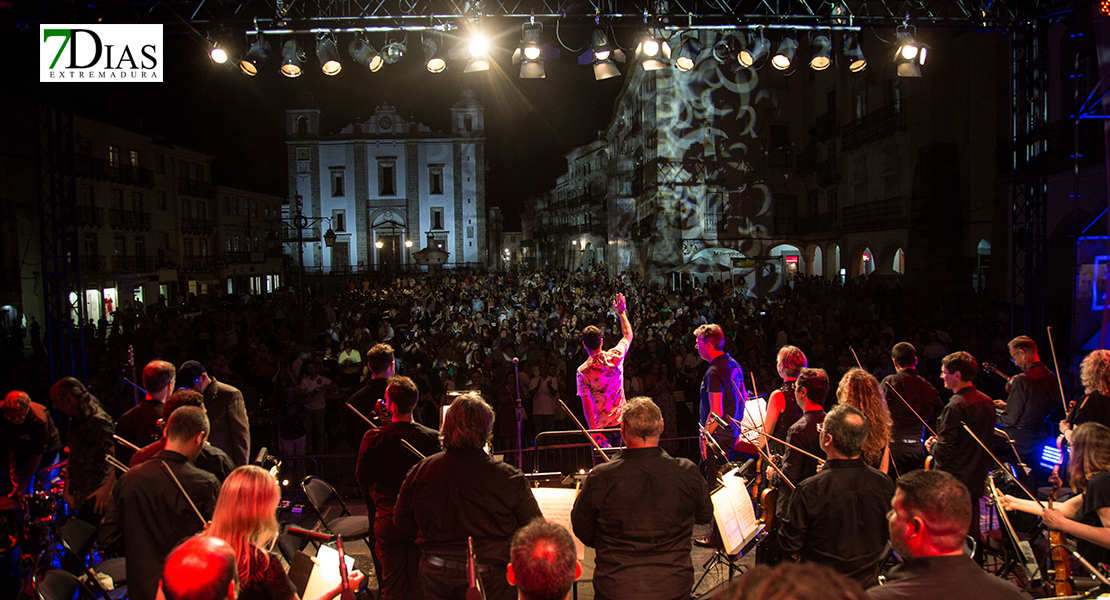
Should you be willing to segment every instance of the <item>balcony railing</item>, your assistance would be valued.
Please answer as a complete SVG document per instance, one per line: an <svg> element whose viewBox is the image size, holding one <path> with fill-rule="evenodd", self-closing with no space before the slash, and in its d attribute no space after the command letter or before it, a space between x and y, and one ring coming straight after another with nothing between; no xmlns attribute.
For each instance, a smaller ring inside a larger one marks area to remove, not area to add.
<svg viewBox="0 0 1110 600"><path fill-rule="evenodd" d="M905 129L905 119L898 103L892 103L846 124L841 129L841 141L843 150L854 149L867 143L885 138L897 131Z"/></svg>
<svg viewBox="0 0 1110 600"><path fill-rule="evenodd" d="M211 183L205 181L183 177L178 177L177 193L200 198L216 198L216 187Z"/></svg>
<svg viewBox="0 0 1110 600"><path fill-rule="evenodd" d="M815 164L816 177L818 185L822 187L826 187L838 181L839 179L839 173L835 158L831 158Z"/></svg>
<svg viewBox="0 0 1110 600"><path fill-rule="evenodd" d="M836 229L836 216L831 213L821 213L816 215L796 216L790 216L776 215L774 219L774 233L781 236L788 235L803 235L828 232Z"/></svg>
<svg viewBox="0 0 1110 600"><path fill-rule="evenodd" d="M89 206L77 205L78 224L84 227L94 227L98 228L104 226L104 212L102 208Z"/></svg>
<svg viewBox="0 0 1110 600"><path fill-rule="evenodd" d="M208 235L212 233L213 225L212 221L207 219L187 218L182 218L181 223L182 233L192 235Z"/></svg>
<svg viewBox="0 0 1110 600"><path fill-rule="evenodd" d="M109 209L109 224L110 228L135 231L149 231L151 228L151 218L150 213L137 211L132 211L116 209Z"/></svg>
<svg viewBox="0 0 1110 600"><path fill-rule="evenodd" d="M813 135L818 141L825 141L830 139L836 135L838 123L836 112L834 110L830 110L817 117Z"/></svg>
<svg viewBox="0 0 1110 600"><path fill-rule="evenodd" d="M184 256L181 262L182 270L188 272L194 272L209 271L214 268L214 261L211 257L205 256Z"/></svg>
<svg viewBox="0 0 1110 600"><path fill-rule="evenodd" d="M302 241L306 243L311 242L316 242L321 241L321 234L319 226L303 229L303 240L298 237L298 230L295 228L282 228L282 241L288 243L295 243Z"/></svg>
<svg viewBox="0 0 1110 600"><path fill-rule="evenodd" d="M846 231L858 231L884 229L903 227L908 226L909 202L906 197L895 197L843 208L843 226Z"/></svg>
<svg viewBox="0 0 1110 600"><path fill-rule="evenodd" d="M113 164L107 160L100 159L85 155L76 155L75 160L75 169L77 177L81 177L149 188L153 186L153 172L148 169L122 164Z"/></svg>
<svg viewBox="0 0 1110 600"><path fill-rule="evenodd" d="M225 251L223 254L224 261L228 264L244 264L252 262L252 253L248 251Z"/></svg>
<svg viewBox="0 0 1110 600"><path fill-rule="evenodd" d="M106 261L106 257L98 255L81 255L80 259L81 263L81 271L89 273L102 273L107 271Z"/></svg>
<svg viewBox="0 0 1110 600"><path fill-rule="evenodd" d="M150 256L111 256L111 268L113 272L120 273L135 273L153 271L154 257Z"/></svg>

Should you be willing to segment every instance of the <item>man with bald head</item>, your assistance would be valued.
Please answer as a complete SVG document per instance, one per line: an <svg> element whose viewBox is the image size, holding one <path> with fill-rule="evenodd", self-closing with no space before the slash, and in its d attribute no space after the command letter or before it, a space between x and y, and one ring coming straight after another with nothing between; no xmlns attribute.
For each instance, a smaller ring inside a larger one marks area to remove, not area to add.
<svg viewBox="0 0 1110 600"><path fill-rule="evenodd" d="M213 536L197 536L188 539L179 545L167 558L158 590L157 600L236 600L239 592L239 583L236 555L228 542Z"/></svg>
<svg viewBox="0 0 1110 600"><path fill-rule="evenodd" d="M577 559L575 545L569 532L558 524L537 519L515 533L511 544L511 561L507 568L507 581L516 587L519 600L566 600L575 581L581 574L581 567Z"/></svg>
<svg viewBox="0 0 1110 600"><path fill-rule="evenodd" d="M890 571L885 585L867 590L872 600L909 600L962 597L989 600L1015 600L1023 597L1018 588L1005 579L992 576L983 570L962 551L972 516L968 488L952 475L942 470L913 471L904 475L897 481L897 489L887 516L891 542L895 551L907 561Z"/></svg>

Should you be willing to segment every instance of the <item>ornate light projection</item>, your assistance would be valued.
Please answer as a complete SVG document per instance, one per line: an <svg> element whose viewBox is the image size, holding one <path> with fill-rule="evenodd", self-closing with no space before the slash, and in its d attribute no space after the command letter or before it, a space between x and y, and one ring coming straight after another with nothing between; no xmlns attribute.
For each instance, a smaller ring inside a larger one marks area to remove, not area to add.
<svg viewBox="0 0 1110 600"><path fill-rule="evenodd" d="M768 237L772 196L754 157L762 155L762 139L756 134L758 71L740 66L735 60L719 62L713 58L712 49L721 36L716 32L701 33L702 52L689 72L674 70L648 72L637 70L620 102L608 138L618 165L611 189L610 221L611 245L609 260L615 272L628 270L651 274L678 272L708 274L717 279L738 275L746 277L749 286L772 292L781 284L781 271L776 269L771 281L756 281L759 265L752 259L763 254L763 243Z"/></svg>

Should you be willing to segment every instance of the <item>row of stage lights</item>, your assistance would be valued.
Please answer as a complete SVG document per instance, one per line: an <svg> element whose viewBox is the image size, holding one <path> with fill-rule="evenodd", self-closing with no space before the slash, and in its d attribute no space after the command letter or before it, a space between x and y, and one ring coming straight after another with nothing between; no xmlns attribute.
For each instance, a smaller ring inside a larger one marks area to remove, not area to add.
<svg viewBox="0 0 1110 600"><path fill-rule="evenodd" d="M511 56L513 64L520 64L520 78L545 79L544 59L558 57L558 50L541 43L542 24L524 24L522 40ZM770 53L771 42L760 32L749 35L728 36L714 44L711 54L720 63L735 59L742 67L753 68ZM625 52L612 42L604 29L597 28L592 31L590 48L577 59L580 65L592 65L596 81L620 75L616 62L626 62ZM403 58L407 50L405 42L389 41L379 52L358 34L347 46L348 54L355 63L374 72ZM898 76L919 77L927 55L927 47L919 44L911 33L899 30L896 35L895 63ZM648 34L636 45L635 56L646 70L664 69L672 64L672 47L660 36ZM449 54L453 57L467 56L465 73L487 71L490 67L489 43L482 35L476 35L458 44ZM335 33L317 34L316 54L322 71L327 76L336 76L343 69ZM248 76L256 76L273 55L271 46L259 35L238 61L241 71ZM303 72L307 57L299 42L293 38L284 43L281 53L281 74L291 78L299 77ZM687 36L680 40L673 57L673 67L684 72L692 70L703 49L696 38ZM817 71L826 70L832 63L832 39L822 33L811 37L809 67ZM785 71L794 66L799 44L795 37L783 37L767 62L776 70ZM422 39L426 68L434 74L447 69L442 37L432 35ZM851 73L864 71L868 64L855 33L844 33L842 52ZM211 42L210 57L215 63L224 64L230 59L230 44L225 38Z"/></svg>

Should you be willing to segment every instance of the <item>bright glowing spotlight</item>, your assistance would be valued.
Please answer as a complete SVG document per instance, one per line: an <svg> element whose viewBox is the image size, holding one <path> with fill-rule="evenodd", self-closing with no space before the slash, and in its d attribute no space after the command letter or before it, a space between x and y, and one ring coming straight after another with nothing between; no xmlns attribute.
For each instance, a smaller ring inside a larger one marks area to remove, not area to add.
<svg viewBox="0 0 1110 600"><path fill-rule="evenodd" d="M336 76L342 69L342 65L339 60L339 53L334 39L327 34L325 34L317 39L317 56L320 62L322 72L328 76Z"/></svg>
<svg viewBox="0 0 1110 600"><path fill-rule="evenodd" d="M475 58L483 57L486 55L488 48L488 41L483 34L474 34L470 41L468 48L470 55Z"/></svg>
<svg viewBox="0 0 1110 600"><path fill-rule="evenodd" d="M405 247L407 248L411 248L413 245L413 243L411 239L406 239L404 243Z"/></svg>
<svg viewBox="0 0 1110 600"><path fill-rule="evenodd" d="M771 60L772 66L776 69L781 71L790 68L798 47L798 43L795 39L787 37L781 41L775 54Z"/></svg>
<svg viewBox="0 0 1110 600"><path fill-rule="evenodd" d="M256 76L260 68L269 58L271 53L271 49L270 45L259 37L251 46L248 51L238 63L243 73L249 76Z"/></svg>
<svg viewBox="0 0 1110 600"><path fill-rule="evenodd" d="M512 64L521 64L520 71L520 78L537 79L546 78L544 61L542 57L544 51L541 41L542 25L529 23L524 25L521 43L512 55Z"/></svg>
<svg viewBox="0 0 1110 600"><path fill-rule="evenodd" d="M826 36L822 35L814 38L811 43L812 57L810 63L811 68L818 71L827 69L831 63L830 54L831 40Z"/></svg>
<svg viewBox="0 0 1110 600"><path fill-rule="evenodd" d="M384 247L384 242L380 240L379 240L375 242L375 247L379 249L385 248Z"/></svg>
<svg viewBox="0 0 1110 600"><path fill-rule="evenodd" d="M306 59L305 55L303 51L295 40L288 40L283 46L282 53L283 61L281 69L282 74L287 77L294 78L299 77L303 71L302 67Z"/></svg>
<svg viewBox="0 0 1110 600"><path fill-rule="evenodd" d="M598 27L594 29L591 35L591 48L578 57L578 65L592 65L596 81L602 80L618 76L620 72L614 61L624 63L626 59L625 53L612 43L603 28Z"/></svg>
<svg viewBox="0 0 1110 600"><path fill-rule="evenodd" d="M918 64L922 66L924 65L926 61L927 51L927 47L920 47L919 52L919 57Z"/></svg>
<svg viewBox="0 0 1110 600"><path fill-rule="evenodd" d="M372 72L377 72L384 65L384 60L380 53L377 51L364 40L360 38L354 38L348 46L348 51L352 60L361 65L367 68Z"/></svg>
<svg viewBox="0 0 1110 600"><path fill-rule="evenodd" d="M866 69L867 65L867 61L860 46L857 37L847 33L844 38L844 56L849 60L849 70L854 73L860 72Z"/></svg>
<svg viewBox="0 0 1110 600"><path fill-rule="evenodd" d="M423 40L423 46L427 70L432 73L442 73L446 68L446 62L439 49L439 45L434 39L428 38Z"/></svg>
<svg viewBox="0 0 1110 600"><path fill-rule="evenodd" d="M925 46L918 43L909 32L899 32L896 37L898 46L894 59L897 74L901 77L921 77L921 67L924 63L927 55L927 50Z"/></svg>
<svg viewBox="0 0 1110 600"><path fill-rule="evenodd" d="M212 61L218 64L226 64L228 57L226 50L222 48L220 43L216 41L210 51L210 57Z"/></svg>
<svg viewBox="0 0 1110 600"><path fill-rule="evenodd" d="M697 59L700 54L700 49L696 41L692 38L688 38L680 43L675 60L675 67L682 72L688 72L694 68Z"/></svg>
<svg viewBox="0 0 1110 600"><path fill-rule="evenodd" d="M647 71L654 70L659 70L667 67L671 53L669 45L665 42L650 34L640 42L641 43L637 46L636 55L641 62L643 69Z"/></svg>
<svg viewBox="0 0 1110 600"><path fill-rule="evenodd" d="M751 68L755 63L766 55L769 51L769 41L760 35L758 38L753 37L748 46L740 51L737 56L739 64L747 68Z"/></svg>

